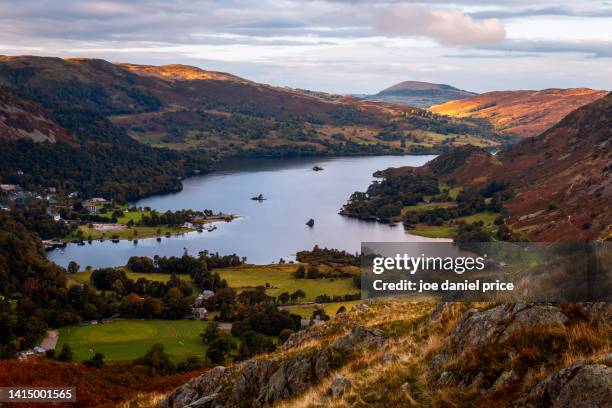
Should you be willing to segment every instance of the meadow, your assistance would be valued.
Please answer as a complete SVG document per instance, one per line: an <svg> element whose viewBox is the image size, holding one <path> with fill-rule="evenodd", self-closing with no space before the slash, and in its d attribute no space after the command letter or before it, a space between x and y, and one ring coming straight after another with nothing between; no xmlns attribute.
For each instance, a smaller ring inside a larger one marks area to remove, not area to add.
<svg viewBox="0 0 612 408"><path fill-rule="evenodd" d="M331 317L335 316L339 308L343 306L346 308L346 311L350 311L355 306L363 302L360 299L355 301L339 302L328 303L324 304L317 304L299 305L291 306L284 309L291 313L299 315L305 319L310 319L314 310L317 308L323 309L327 315Z"/></svg>
<svg viewBox="0 0 612 408"><path fill-rule="evenodd" d="M148 349L155 343L161 343L173 361L181 361L190 356L203 357L207 348L200 338L200 334L206 326L206 322L190 320L136 320L129 319L86 326L72 326L61 328L56 350L60 350L64 344L69 344L73 352L73 360L80 361L91 358L95 353L103 353L106 361L121 361L132 360L143 356Z"/></svg>
<svg viewBox="0 0 612 408"><path fill-rule="evenodd" d="M217 271L223 279L226 279L230 287L234 288L238 291L249 288L253 288L257 286L267 286L266 293L271 296L277 296L283 292L287 292L291 293L299 289L303 290L307 296L299 301L304 302L313 302L317 296L325 294L329 296L359 293L358 289L354 287L351 278L319 279L297 279L293 277L293 272L297 269L298 265L294 264L287 264L285 265L244 265L239 267L219 269Z"/></svg>
<svg viewBox="0 0 612 408"><path fill-rule="evenodd" d="M129 271L124 269L128 278L132 279L135 281L140 278L144 278L152 281L167 282L171 278L171 274L153 273L138 273ZM86 270L73 274L68 274L67 277L68 281L77 284L91 284L90 279L91 274L91 270ZM177 274L177 277L187 282L191 283L191 277L187 274Z"/></svg>

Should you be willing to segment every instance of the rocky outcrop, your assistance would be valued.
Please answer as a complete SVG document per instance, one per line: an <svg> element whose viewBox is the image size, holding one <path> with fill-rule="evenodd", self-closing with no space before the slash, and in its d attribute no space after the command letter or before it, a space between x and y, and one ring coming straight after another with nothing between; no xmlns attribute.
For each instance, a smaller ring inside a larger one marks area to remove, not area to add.
<svg viewBox="0 0 612 408"><path fill-rule="evenodd" d="M246 407L263 407L305 391L310 386L329 376L333 370L343 365L352 354L361 349L382 346L386 339L380 331L356 326L349 334L324 347L310 348L268 359L253 359L228 368L218 367L199 377L193 379L175 390L159 404L159 408L170 408L189 407L196 408L241 406ZM350 385L337 383L336 392L339 396Z"/></svg>
<svg viewBox="0 0 612 408"><path fill-rule="evenodd" d="M558 307L547 305L532 305L521 303L515 304L502 304L487 310L481 311L474 309L468 310L461 318L445 344L444 351L433 358L432 367L439 368L446 362L449 357L459 355L467 350L483 347L489 344L504 342L514 330L538 327L552 327L564 325L569 319Z"/></svg>
<svg viewBox="0 0 612 408"><path fill-rule="evenodd" d="M589 361L580 361L555 373L539 383L526 398L517 402L517 406L521 406L533 408L545 407L558 408L589 408L612 407L612 353Z"/></svg>
<svg viewBox="0 0 612 408"><path fill-rule="evenodd" d="M593 302L589 303L581 303L577 304L581 313L591 322L597 324L603 324L612 325L612 303L604 302Z"/></svg>

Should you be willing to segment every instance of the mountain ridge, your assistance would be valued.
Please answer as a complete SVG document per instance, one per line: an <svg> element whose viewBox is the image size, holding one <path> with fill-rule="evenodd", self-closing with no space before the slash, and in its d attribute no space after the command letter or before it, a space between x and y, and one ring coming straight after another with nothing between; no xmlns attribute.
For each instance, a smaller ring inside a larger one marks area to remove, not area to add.
<svg viewBox="0 0 612 408"><path fill-rule="evenodd" d="M541 241L584 240L599 238L609 239L609 226L612 222L612 134L610 130L612 123L612 91L604 97L579 108L572 112L551 128L538 136L529 138L494 156L480 149L465 147L440 156L428 164L427 168L447 180L453 179L459 182L477 186L493 181L509 181L515 194L505 205L510 209L510 225L516 229L525 231L532 240ZM462 156L461 160L448 168L439 165L457 155Z"/></svg>
<svg viewBox="0 0 612 408"><path fill-rule="evenodd" d="M429 110L435 113L457 117L470 117L483 119L489 121L497 131L524 138L538 135L548 129L574 110L606 95L607 91L584 88L550 88L541 90L526 90L494 91L485 93L465 99L452 101L430 107Z"/></svg>

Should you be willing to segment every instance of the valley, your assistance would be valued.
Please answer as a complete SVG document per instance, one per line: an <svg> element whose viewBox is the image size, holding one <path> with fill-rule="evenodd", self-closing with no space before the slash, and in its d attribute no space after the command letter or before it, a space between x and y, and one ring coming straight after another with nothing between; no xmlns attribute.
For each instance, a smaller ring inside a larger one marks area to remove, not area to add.
<svg viewBox="0 0 612 408"><path fill-rule="evenodd" d="M148 65L109 62L101 59L0 56L0 359L0 381L4 384L62 384L78 386L82 406L179 407L192 404L298 407L329 406L488 406L492 403L543 406L551 395L573 407L577 399L556 392L561 387L576 387L566 369L584 376L592 384L591 370L609 373L609 306L584 303L522 304L408 302L394 299L363 301L361 289L361 242L508 242L606 241L612 239L612 133L612 93L584 88L474 93L443 84L405 81L372 95L358 97L262 84L227 73L178 64ZM57 346L42 348L45 333L59 333Z"/></svg>

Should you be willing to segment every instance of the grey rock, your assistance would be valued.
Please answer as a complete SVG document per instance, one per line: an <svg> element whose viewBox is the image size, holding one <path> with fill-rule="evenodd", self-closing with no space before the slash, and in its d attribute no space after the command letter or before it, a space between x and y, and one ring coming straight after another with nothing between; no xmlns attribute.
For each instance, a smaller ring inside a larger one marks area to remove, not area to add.
<svg viewBox="0 0 612 408"><path fill-rule="evenodd" d="M367 328L360 326L358 326L353 328L349 334L336 341L333 346L339 350L348 351L353 351L358 348L364 348L376 346L381 347L386 340L384 335L380 330Z"/></svg>
<svg viewBox="0 0 612 408"><path fill-rule="evenodd" d="M432 369L440 368L451 355L459 355L467 350L484 347L488 345L505 341L515 330L537 327L555 327L563 325L569 321L568 317L557 307L545 305L529 305L521 303L515 304L503 304L484 311L473 309L466 311L460 319L447 341L442 352L433 358L431 363Z"/></svg>
<svg viewBox="0 0 612 408"><path fill-rule="evenodd" d="M342 364L343 358L358 350L368 347L382 346L386 339L380 331L356 326L350 333L331 344L318 349L312 348L285 354L278 357L258 360L254 359L227 368L217 367L176 389L158 404L159 408L176 408L190 406L200 408L236 407L236 406L257 408L274 405L276 402L301 393L313 384L329 376L333 368ZM349 386L346 381L339 381L335 388L339 396Z"/></svg>
<svg viewBox="0 0 612 408"><path fill-rule="evenodd" d="M185 407L186 408L207 408L212 407L213 402L214 400L217 396L217 394L212 394L207 396L206 396L195 401Z"/></svg>
<svg viewBox="0 0 612 408"><path fill-rule="evenodd" d="M382 360L383 362L387 362L398 361L399 359L399 355L392 353L387 353L382 356Z"/></svg>
<svg viewBox="0 0 612 408"><path fill-rule="evenodd" d="M535 407L545 406L555 408L599 408L612 407L612 367L602 364L596 364L580 361L567 368L563 369L540 382L529 394L526 406Z"/></svg>
<svg viewBox="0 0 612 408"><path fill-rule="evenodd" d="M507 370L509 371L504 371L497 379L494 384L493 383L492 389L498 389L518 381L519 379L515 372L512 370Z"/></svg>
<svg viewBox="0 0 612 408"><path fill-rule="evenodd" d="M352 387L352 381L344 376L337 374L331 384L329 391L334 399L340 398L344 393Z"/></svg>

